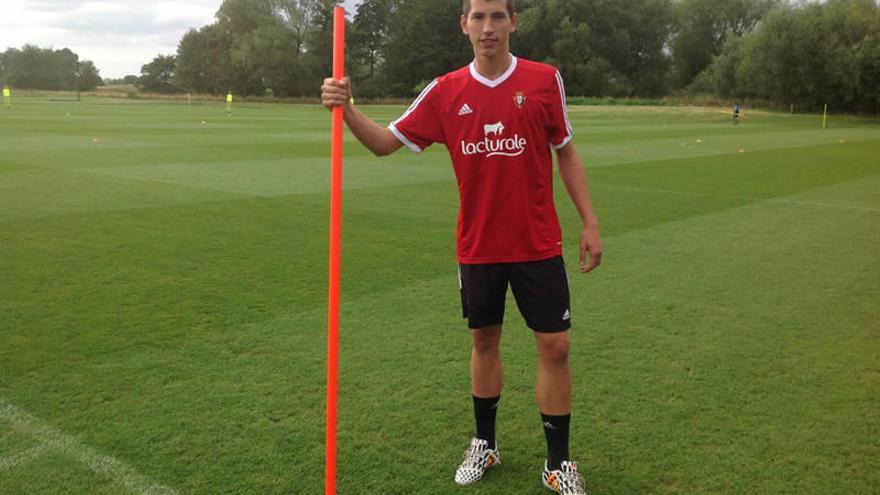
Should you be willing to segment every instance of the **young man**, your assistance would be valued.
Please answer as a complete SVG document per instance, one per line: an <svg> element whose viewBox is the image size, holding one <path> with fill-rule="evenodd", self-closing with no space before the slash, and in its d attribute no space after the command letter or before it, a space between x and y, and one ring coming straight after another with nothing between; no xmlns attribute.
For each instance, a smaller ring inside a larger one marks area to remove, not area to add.
<svg viewBox="0 0 880 495"><path fill-rule="evenodd" d="M733 113L733 120L734 124L738 124L739 122L740 117L741 107L738 101L737 100L734 104Z"/></svg>
<svg viewBox="0 0 880 495"><path fill-rule="evenodd" d="M549 450L542 477L544 485L562 495L584 494L583 482L568 451L571 398L571 371L568 363L570 316L568 283L562 256L561 233L553 200L553 165L551 149L556 150L561 176L584 224L580 239L580 270L585 274L598 266L602 257L598 223L592 207L583 166L572 140L572 131L566 111L563 79L553 67L517 58L509 54L509 38L516 28L515 0L464 0L461 28L473 45L475 59L471 65L433 80L400 118L384 129L353 106L349 81L326 79L322 88L323 104L329 109L342 105L346 124L359 141L378 156L391 154L404 145L417 153L433 143L444 143L451 156L460 192L457 250L462 306L472 334L471 374L476 433L454 478L459 485L478 481L487 469L500 461L495 438L495 417L502 387L502 364L499 349L507 288L509 284L526 323L533 331L539 353L536 393Z"/></svg>

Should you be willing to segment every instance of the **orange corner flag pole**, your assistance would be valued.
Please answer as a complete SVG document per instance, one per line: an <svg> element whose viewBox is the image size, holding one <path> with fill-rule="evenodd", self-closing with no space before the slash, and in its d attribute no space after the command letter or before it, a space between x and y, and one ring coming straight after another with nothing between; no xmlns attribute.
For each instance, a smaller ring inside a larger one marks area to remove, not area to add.
<svg viewBox="0 0 880 495"><path fill-rule="evenodd" d="M338 369L339 309L342 184L343 146L343 107L335 107L332 112L331 184L329 274L328 335L326 441L325 495L336 495L336 451L337 427ZM333 78L341 80L344 76L345 9L337 6L334 11L333 54Z"/></svg>

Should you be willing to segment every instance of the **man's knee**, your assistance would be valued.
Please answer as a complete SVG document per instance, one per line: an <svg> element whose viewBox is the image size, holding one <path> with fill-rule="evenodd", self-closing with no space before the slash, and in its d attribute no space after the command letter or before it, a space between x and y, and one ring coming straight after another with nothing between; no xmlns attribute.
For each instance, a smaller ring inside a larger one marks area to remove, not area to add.
<svg viewBox="0 0 880 495"><path fill-rule="evenodd" d="M562 332L551 334L540 334L537 336L540 359L546 364L556 364L554 365L566 364L568 361L570 346L570 340L567 332Z"/></svg>
<svg viewBox="0 0 880 495"><path fill-rule="evenodd" d="M491 326L472 330L473 340L473 349L476 354L484 355L499 354L501 326Z"/></svg>

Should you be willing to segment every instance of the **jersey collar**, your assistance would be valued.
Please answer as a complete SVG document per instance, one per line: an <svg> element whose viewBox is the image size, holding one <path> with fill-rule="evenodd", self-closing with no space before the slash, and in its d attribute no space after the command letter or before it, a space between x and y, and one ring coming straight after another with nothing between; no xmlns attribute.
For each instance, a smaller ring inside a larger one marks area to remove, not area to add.
<svg viewBox="0 0 880 495"><path fill-rule="evenodd" d="M475 61L472 62L469 67L471 76L477 81L486 86L493 88L497 87L509 78L515 70L517 66L517 58L511 54L511 62L507 70L499 77L497 79L491 80L480 74L477 70L475 65Z"/></svg>

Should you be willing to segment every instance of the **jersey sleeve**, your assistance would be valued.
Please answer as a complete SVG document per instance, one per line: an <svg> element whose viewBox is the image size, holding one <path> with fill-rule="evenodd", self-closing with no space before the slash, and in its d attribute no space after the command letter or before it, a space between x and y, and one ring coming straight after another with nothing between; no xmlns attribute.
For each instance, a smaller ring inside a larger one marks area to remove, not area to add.
<svg viewBox="0 0 880 495"><path fill-rule="evenodd" d="M437 88L438 82L435 78L422 92L403 115L388 126L389 130L394 134L396 138L413 151L419 153L432 144L444 142L442 123L438 110L440 97Z"/></svg>
<svg viewBox="0 0 880 495"><path fill-rule="evenodd" d="M566 97L563 79L560 73L556 70L555 75L555 81L553 85L553 92L550 96L549 117L548 134L551 147L555 150L559 150L568 144L571 140L573 136L573 132L567 111L566 102Z"/></svg>

